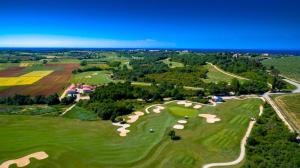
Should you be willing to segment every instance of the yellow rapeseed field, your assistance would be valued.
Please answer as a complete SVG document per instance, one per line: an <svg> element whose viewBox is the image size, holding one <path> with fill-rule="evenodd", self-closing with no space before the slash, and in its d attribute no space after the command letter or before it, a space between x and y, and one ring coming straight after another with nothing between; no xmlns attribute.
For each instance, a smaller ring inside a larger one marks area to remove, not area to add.
<svg viewBox="0 0 300 168"><path fill-rule="evenodd" d="M18 77L0 77L0 86L10 86L25 85L29 85L34 83L53 72L54 71L34 71L29 73L28 73Z"/></svg>

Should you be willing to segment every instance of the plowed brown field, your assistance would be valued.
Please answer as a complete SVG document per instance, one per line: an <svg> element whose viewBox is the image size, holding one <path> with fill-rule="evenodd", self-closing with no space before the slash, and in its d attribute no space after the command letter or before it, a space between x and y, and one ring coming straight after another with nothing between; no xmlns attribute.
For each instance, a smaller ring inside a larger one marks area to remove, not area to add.
<svg viewBox="0 0 300 168"><path fill-rule="evenodd" d="M2 71L0 71L0 77L12 77L19 76L24 72L22 71L26 68L24 67L11 67Z"/></svg>
<svg viewBox="0 0 300 168"><path fill-rule="evenodd" d="M25 86L16 86L5 89L0 91L0 96L3 97L11 96L15 94L30 95L34 96L39 95L43 95L47 96L52 94L61 92L64 88L68 85L72 75L72 71L80 66L78 65L80 64L49 64L45 66L54 67L61 67L64 69L59 71L55 71L49 75L45 77L39 81L31 85Z"/></svg>

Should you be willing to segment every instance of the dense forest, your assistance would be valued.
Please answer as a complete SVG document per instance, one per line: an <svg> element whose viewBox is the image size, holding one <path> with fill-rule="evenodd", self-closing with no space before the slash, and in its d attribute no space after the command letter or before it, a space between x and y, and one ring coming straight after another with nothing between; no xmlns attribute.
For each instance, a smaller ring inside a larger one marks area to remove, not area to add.
<svg viewBox="0 0 300 168"><path fill-rule="evenodd" d="M261 168L296 168L300 167L300 148L297 142L295 133L290 133L288 129L284 124L277 116L271 106L267 104L265 107L263 115L258 119L255 127L254 127L250 137L249 136L248 142L246 148L246 159L245 163L243 167L246 168L254 168L252 167Z"/></svg>

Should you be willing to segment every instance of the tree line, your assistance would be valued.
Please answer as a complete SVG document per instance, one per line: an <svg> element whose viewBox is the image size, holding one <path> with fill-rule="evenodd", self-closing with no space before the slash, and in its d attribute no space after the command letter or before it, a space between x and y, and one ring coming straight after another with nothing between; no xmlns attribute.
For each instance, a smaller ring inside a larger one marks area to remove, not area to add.
<svg viewBox="0 0 300 168"><path fill-rule="evenodd" d="M59 100L59 96L56 94L51 95L46 97L47 96L40 95L36 96L22 95L17 94L15 95L10 97L6 97L0 98L0 104L13 105L24 105L43 104L54 105L61 104L68 105L73 103L75 101L76 97L70 96L71 97L66 97L61 100Z"/></svg>

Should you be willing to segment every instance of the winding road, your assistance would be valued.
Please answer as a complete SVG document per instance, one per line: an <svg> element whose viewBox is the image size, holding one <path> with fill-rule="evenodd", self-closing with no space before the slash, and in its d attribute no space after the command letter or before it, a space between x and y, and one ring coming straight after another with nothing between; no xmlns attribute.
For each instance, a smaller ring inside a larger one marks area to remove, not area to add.
<svg viewBox="0 0 300 168"><path fill-rule="evenodd" d="M294 81L293 81L290 79L284 78L286 79L282 79L285 81L297 87L297 89L293 90L292 93L300 93L300 84Z"/></svg>
<svg viewBox="0 0 300 168"><path fill-rule="evenodd" d="M219 167L224 166L231 166L239 164L244 158L245 156L245 148L247 141L247 139L250 135L251 131L254 126L256 121L250 121L247 131L241 142L241 146L240 153L239 157L235 160L234 161L218 163L210 163L203 166L203 168ZM261 96L260 98L262 98L270 104L275 111L279 117L287 126L291 132L296 132L296 131L287 120L286 118L280 110L275 103L271 98L270 95L275 94L287 94L285 93L272 93L268 92ZM293 90L292 93L300 93L300 84L297 82L288 78L286 78L283 76L281 76L285 78L284 80L289 83L297 87L297 89ZM240 79L248 80L250 80L245 78L232 74L226 72L214 65L210 63L208 63L219 71L227 75ZM261 116L263 112L263 106L260 106L260 111L259 116ZM269 82L268 85L270 85Z"/></svg>
<svg viewBox="0 0 300 168"><path fill-rule="evenodd" d="M272 107L275 111L280 119L285 123L291 132L297 132L297 130L291 126L293 125L289 123L286 117L283 112L282 113L280 109L277 105L272 99L270 96L272 95L279 94L288 94L286 93L272 93L268 92L263 95L263 96L266 100ZM283 79L287 82L297 87L297 89L293 90L292 93L300 93L300 84L293 81L289 79Z"/></svg>

